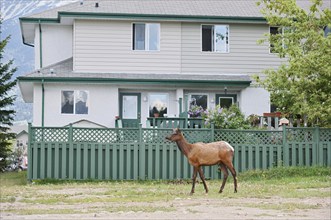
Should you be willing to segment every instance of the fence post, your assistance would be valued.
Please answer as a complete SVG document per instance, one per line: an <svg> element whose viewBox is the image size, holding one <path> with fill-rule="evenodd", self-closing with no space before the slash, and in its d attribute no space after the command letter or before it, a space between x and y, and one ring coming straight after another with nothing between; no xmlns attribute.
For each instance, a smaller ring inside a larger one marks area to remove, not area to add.
<svg viewBox="0 0 331 220"><path fill-rule="evenodd" d="M73 164L74 162L73 157L74 159L73 150L73 127L71 123L69 125L68 143L69 141L69 162L68 160L69 164L69 179L73 179L73 171L74 167ZM93 159L92 162L95 162Z"/></svg>
<svg viewBox="0 0 331 220"><path fill-rule="evenodd" d="M211 142L214 142L215 140L215 130L214 127L215 129L214 123L211 123Z"/></svg>
<svg viewBox="0 0 331 220"><path fill-rule="evenodd" d="M71 145L73 141L73 128L71 123L69 124L68 137L68 141Z"/></svg>
<svg viewBox="0 0 331 220"><path fill-rule="evenodd" d="M28 165L27 170L28 168L28 173L27 178L30 183L32 180L33 163L32 150L32 124L30 123L28 123L28 147L27 145L28 149L27 148L28 152Z"/></svg>
<svg viewBox="0 0 331 220"><path fill-rule="evenodd" d="M139 179L144 180L145 180L145 146L143 142L143 135L142 128L142 124L140 123L138 128L139 128L138 132L138 136L139 140L138 139L139 151L138 163L139 171ZM155 128L156 127L152 128L155 129ZM154 127L154 124L153 125Z"/></svg>
<svg viewBox="0 0 331 220"><path fill-rule="evenodd" d="M271 118L269 115L267 118L268 128L267 126L268 130L271 130Z"/></svg>
<svg viewBox="0 0 331 220"><path fill-rule="evenodd" d="M180 114L183 112L183 108L182 104L183 106L182 98L179 98L179 111L178 115L180 118Z"/></svg>
<svg viewBox="0 0 331 220"><path fill-rule="evenodd" d="M289 152L287 148L287 142L286 131L286 127L284 123L282 126L282 144L283 148L282 146L283 154L283 164L287 166L289 166ZM279 165L281 165L280 163Z"/></svg>
<svg viewBox="0 0 331 220"><path fill-rule="evenodd" d="M323 156L321 152L320 154L320 148L319 144L320 138L320 129L317 125L314 130L314 134L313 141L316 146L315 149L316 149L315 153L316 151L316 157L315 155L316 160L316 164L321 165L322 167L323 163ZM323 150L322 151L323 153Z"/></svg>

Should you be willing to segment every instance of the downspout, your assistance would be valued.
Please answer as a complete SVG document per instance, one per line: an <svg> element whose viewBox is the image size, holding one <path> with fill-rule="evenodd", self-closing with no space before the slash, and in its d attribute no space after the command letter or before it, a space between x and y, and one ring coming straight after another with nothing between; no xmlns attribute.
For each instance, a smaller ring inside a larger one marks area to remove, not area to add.
<svg viewBox="0 0 331 220"><path fill-rule="evenodd" d="M39 19L39 45L40 61L40 70L43 67L42 62L42 34L41 23ZM42 114L41 116L42 128L44 128L44 95L45 97L44 92L44 79L42 79Z"/></svg>
<svg viewBox="0 0 331 220"><path fill-rule="evenodd" d="M42 79L42 114L41 115L42 119L41 117L42 123L42 128L44 128L44 101L45 97L44 92L44 79Z"/></svg>
<svg viewBox="0 0 331 220"><path fill-rule="evenodd" d="M39 45L40 43L39 47L40 59L40 68L41 68L43 67L42 62L42 32L40 20L39 21Z"/></svg>

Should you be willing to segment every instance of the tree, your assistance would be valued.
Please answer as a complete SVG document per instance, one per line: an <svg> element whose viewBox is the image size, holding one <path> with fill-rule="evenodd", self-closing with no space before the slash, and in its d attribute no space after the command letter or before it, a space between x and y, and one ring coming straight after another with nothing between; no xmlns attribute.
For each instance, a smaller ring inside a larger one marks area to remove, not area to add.
<svg viewBox="0 0 331 220"><path fill-rule="evenodd" d="M3 57L4 49L10 38L9 36L0 41L0 168L6 166L6 158L10 155L11 151L11 140L16 136L8 131L10 130L9 126L11 126L15 112L13 109L10 109L16 97L12 95L8 95L8 93L16 84L16 80L11 80L13 75L17 68L11 68L12 64L13 64L13 60L11 60L7 63L3 63Z"/></svg>
<svg viewBox="0 0 331 220"><path fill-rule="evenodd" d="M256 77L257 82L259 83L270 92L272 103L276 105L280 111L291 114L306 117L311 124L330 127L331 121L331 34L326 32L331 26L331 12L329 8L323 6L323 0L312 0L309 11L305 10L297 5L296 0L260 0L257 5L262 5L262 12L270 26L274 26L279 27L279 34L266 34L267 38L260 41L260 43L269 42L272 46L273 51L280 57L289 62L283 64L277 69L270 69L263 71L266 77L263 79Z"/></svg>

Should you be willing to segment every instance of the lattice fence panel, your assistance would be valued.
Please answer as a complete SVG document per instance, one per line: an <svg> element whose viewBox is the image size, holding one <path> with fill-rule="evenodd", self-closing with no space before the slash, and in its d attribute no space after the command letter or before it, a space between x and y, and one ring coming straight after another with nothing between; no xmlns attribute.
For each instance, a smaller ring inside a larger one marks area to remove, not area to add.
<svg viewBox="0 0 331 220"><path fill-rule="evenodd" d="M111 143L118 142L119 136L120 131L113 129L101 129L83 128L73 128L73 142L83 142L102 143Z"/></svg>
<svg viewBox="0 0 331 220"><path fill-rule="evenodd" d="M314 137L314 129L312 128L294 128L296 129L291 128L287 128L286 131L286 137L288 142L312 142Z"/></svg>
<svg viewBox="0 0 331 220"><path fill-rule="evenodd" d="M129 128L123 128L118 130L119 135L117 141L117 142L122 143L128 143L135 142L139 142L139 129Z"/></svg>
<svg viewBox="0 0 331 220"><path fill-rule="evenodd" d="M331 129L320 129L320 137L319 137L321 142L331 142Z"/></svg>
<svg viewBox="0 0 331 220"><path fill-rule="evenodd" d="M69 129L67 128L36 128L32 129L32 141L35 142L68 142L69 140Z"/></svg>
<svg viewBox="0 0 331 220"><path fill-rule="evenodd" d="M181 132L183 132L184 136L187 140L187 141L191 143L202 142L206 143L213 142L212 138L212 134L210 130L211 129L185 129Z"/></svg>
<svg viewBox="0 0 331 220"><path fill-rule="evenodd" d="M143 129L142 132L142 138L143 142L152 143L163 143L168 142L166 141L168 140L164 139L172 133L172 129Z"/></svg>
<svg viewBox="0 0 331 220"><path fill-rule="evenodd" d="M192 143L201 142L205 142L205 143L214 141L212 139L211 131L208 129L183 129L181 130L188 142ZM170 142L166 140L167 136L171 135L172 131L172 129L143 129L143 140L144 142L153 143L161 143Z"/></svg>
<svg viewBox="0 0 331 220"><path fill-rule="evenodd" d="M280 131L234 131L236 132L229 130L215 130L214 139L216 141L225 141L231 144L253 144L251 145L258 144L277 145L282 144L282 132Z"/></svg>

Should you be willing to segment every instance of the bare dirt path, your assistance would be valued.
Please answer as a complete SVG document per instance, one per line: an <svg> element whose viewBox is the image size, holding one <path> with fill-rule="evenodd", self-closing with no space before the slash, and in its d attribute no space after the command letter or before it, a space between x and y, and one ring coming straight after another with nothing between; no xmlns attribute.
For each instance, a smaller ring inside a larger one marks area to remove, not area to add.
<svg viewBox="0 0 331 220"><path fill-rule="evenodd" d="M68 214L64 213L52 214L42 214L20 215L14 214L7 212L3 212L3 210L17 209L21 208L26 209L27 204L18 202L1 204L1 212L0 219L6 220L9 219L304 219L323 219L327 220L331 219L331 194L329 198L314 198L300 199L271 197L266 199L235 199L231 198L221 199L210 199L207 194L204 198L195 198L194 196L185 198L177 198L171 201L150 203L146 202L138 202L116 203L112 202L104 203L86 203L70 205L64 204L49 205L33 204L28 207L32 209L76 210L81 212L78 214ZM154 211L135 211L136 207L148 207ZM286 210L282 209L282 205L293 205L293 210ZM125 211L118 211L118 207L125 207ZM133 211L127 211L131 206ZM85 214L83 210L89 210ZM116 211L112 212L113 207ZM297 208L299 205L301 208Z"/></svg>

